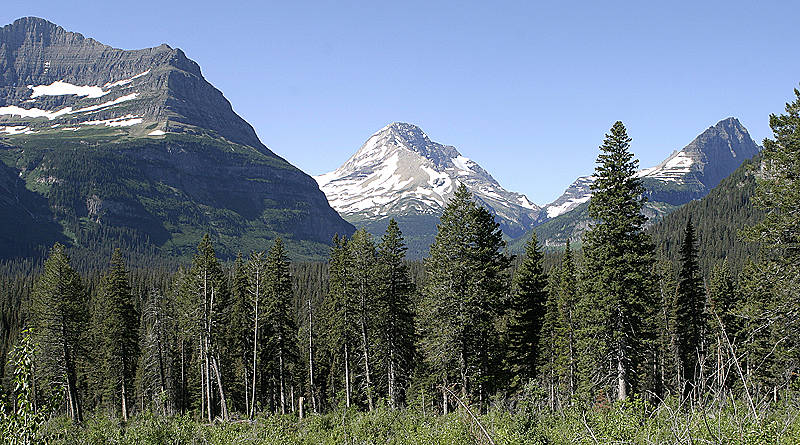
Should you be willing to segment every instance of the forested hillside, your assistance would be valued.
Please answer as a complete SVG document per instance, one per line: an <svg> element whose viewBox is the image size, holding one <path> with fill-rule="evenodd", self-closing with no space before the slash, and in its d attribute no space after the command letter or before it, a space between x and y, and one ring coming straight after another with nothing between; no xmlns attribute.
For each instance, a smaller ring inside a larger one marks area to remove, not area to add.
<svg viewBox="0 0 800 445"><path fill-rule="evenodd" d="M662 219L648 230L654 242L669 260L677 260L686 222L691 219L697 231L700 266L706 278L714 265L726 259L732 269L739 272L748 260L755 261L759 250L758 243L744 241L744 230L754 225L764 217L765 211L754 205L753 198L756 188L756 177L761 160L761 156L745 163L723 181L704 198L690 202Z"/></svg>

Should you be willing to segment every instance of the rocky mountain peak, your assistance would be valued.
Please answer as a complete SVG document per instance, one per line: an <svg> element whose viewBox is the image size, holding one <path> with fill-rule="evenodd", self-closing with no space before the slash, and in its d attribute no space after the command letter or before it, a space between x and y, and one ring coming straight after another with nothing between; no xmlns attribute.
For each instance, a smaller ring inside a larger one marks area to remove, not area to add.
<svg viewBox="0 0 800 445"><path fill-rule="evenodd" d="M0 28L0 126L20 128L33 133L67 131L89 128L82 125L101 125L118 128L132 136L161 136L167 133L208 134L267 152L250 125L234 113L230 104L221 93L203 78L200 67L181 50L165 44L155 47L136 50L117 49L70 31L41 18L27 17Z"/></svg>
<svg viewBox="0 0 800 445"><path fill-rule="evenodd" d="M388 125L377 132L362 146L362 149L367 150L377 147L383 147L390 146L396 149L407 149L429 160L435 165L443 169L448 161L461 155L454 147L444 145L431 141L427 134L419 127L413 124L401 122L395 122Z"/></svg>
<svg viewBox="0 0 800 445"><path fill-rule="evenodd" d="M523 195L505 190L494 178L474 161L460 154L457 148L432 141L419 127L412 124L395 122L374 133L351 158L334 171L315 177L332 206L351 221L412 214L423 215L439 215L459 184L464 184L472 192L476 199L492 211L505 231L512 236L530 228L539 216L540 208L531 202Z"/></svg>

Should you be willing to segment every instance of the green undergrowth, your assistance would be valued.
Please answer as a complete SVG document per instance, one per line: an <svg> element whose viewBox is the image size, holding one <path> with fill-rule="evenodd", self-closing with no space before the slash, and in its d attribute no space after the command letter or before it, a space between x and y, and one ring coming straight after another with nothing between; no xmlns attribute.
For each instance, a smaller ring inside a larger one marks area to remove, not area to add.
<svg viewBox="0 0 800 445"><path fill-rule="evenodd" d="M262 416L251 422L246 420L209 424L201 422L190 416L167 417L148 414L137 415L128 424L103 416L91 416L81 425L74 425L62 417L51 419L40 431L40 439L50 444L337 444L489 444L487 440L465 412L460 411L443 416L411 410L395 411L380 407L372 413L342 410L322 415L313 415L301 420L294 416ZM608 407L585 410L568 408L559 412L539 411L520 406L514 414L506 410L493 410L479 418L496 444L605 444L610 443L643 444L681 443L750 444L796 444L800 439L800 422L798 405L786 402L754 418L744 404L729 404L725 407L689 410L681 409L669 402L656 408L640 402L629 402Z"/></svg>

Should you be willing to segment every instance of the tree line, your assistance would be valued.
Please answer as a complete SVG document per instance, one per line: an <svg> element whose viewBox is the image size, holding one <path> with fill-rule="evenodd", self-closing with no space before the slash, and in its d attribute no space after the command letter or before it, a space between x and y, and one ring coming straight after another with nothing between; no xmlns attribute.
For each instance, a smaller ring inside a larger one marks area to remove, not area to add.
<svg viewBox="0 0 800 445"><path fill-rule="evenodd" d="M770 117L775 140L766 140L754 200L765 216L744 235L761 247L738 272L719 260L706 275L699 264L703 255L691 215L685 219L677 261L662 255L645 227L643 191L626 128L620 121L613 125L600 148L588 212L593 221L578 252L568 244L555 267L546 268L545 254L534 235L521 258L511 257L493 215L477 203L462 184L444 210L430 254L421 264L406 261L404 236L393 220L378 241L362 229L349 238L335 237L327 263L292 265L279 238L267 252L254 252L225 265L217 258L209 235L200 242L191 264L135 290L121 250L116 250L99 280L87 280L74 270L64 247L56 243L20 310L35 350L30 375L35 409L62 412L79 422L87 410L101 410L123 419L147 411L170 415L190 412L207 421L271 414L322 412L342 407L372 410L382 404L395 409L409 406L444 414L462 405L481 411L502 402L512 407L524 397L539 393L548 408L600 406L635 397L654 403L673 396L692 405L744 399L754 412L797 390L800 295L800 217L799 100L787 105L787 114Z"/></svg>

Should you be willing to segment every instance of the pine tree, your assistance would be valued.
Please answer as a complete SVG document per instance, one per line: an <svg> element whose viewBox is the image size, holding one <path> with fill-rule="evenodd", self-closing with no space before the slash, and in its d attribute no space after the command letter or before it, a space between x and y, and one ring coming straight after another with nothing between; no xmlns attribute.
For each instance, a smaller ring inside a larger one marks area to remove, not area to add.
<svg viewBox="0 0 800 445"><path fill-rule="evenodd" d="M549 409L554 409L562 403L561 393L562 377L562 339L559 337L563 330L561 323L558 289L561 271L557 268L552 270L548 278L549 282L547 286L550 291L546 293L546 300L538 342L536 346L536 376L540 383L547 388ZM513 354L509 354L512 365L512 371L519 363L513 358ZM526 381L512 380L512 388ZM528 383L533 382L529 378Z"/></svg>
<svg viewBox="0 0 800 445"><path fill-rule="evenodd" d="M133 385L139 353L138 336L139 315L136 311L127 272L120 249L115 249L111 259L109 270L102 276L99 299L103 302L99 307L102 330L101 335L100 367L105 388L105 399L110 408L116 406L121 410L111 409L121 413L123 420L127 421L131 407L130 402L133 391Z"/></svg>
<svg viewBox="0 0 800 445"><path fill-rule="evenodd" d="M391 409L401 405L405 398L405 389L409 382L415 351L415 330L412 295L413 285L405 259L406 248L402 234L395 220L391 219L378 247L378 267L377 276L379 277L377 306L379 311L377 331L380 335L384 368L386 373L388 402Z"/></svg>
<svg viewBox="0 0 800 445"><path fill-rule="evenodd" d="M638 163L629 150L631 141L622 122L616 122L602 144L595 175L597 179L592 185L593 195L589 205L589 215L596 222L584 236L584 247L590 291L587 305L589 321L597 324L599 339L594 367L603 370L595 384L600 388L605 388L619 400L626 399L630 390L635 390L643 352L642 347L647 331L648 311L654 309L652 276L653 248L648 236L642 231L645 219L641 212L645 199L642 194L644 189L636 175Z"/></svg>
<svg viewBox="0 0 800 445"><path fill-rule="evenodd" d="M741 331L735 335L735 353L739 359L752 396L755 400L768 395L772 396L781 377L775 373L775 364L783 358L776 351L780 338L789 339L791 333L784 330L785 325L776 323L770 312L774 310L775 304L779 301L778 294L780 267L774 262L763 260L758 262L752 261L747 263L739 276L736 316L740 319ZM793 372L791 364L785 368L789 373Z"/></svg>
<svg viewBox="0 0 800 445"><path fill-rule="evenodd" d="M557 300L558 316L555 335L558 351L556 355L559 372L566 384L566 396L571 402L577 391L577 372L578 360L576 356L578 324L576 312L578 303L578 291L579 287L578 278L572 256L570 242L567 240L558 278Z"/></svg>
<svg viewBox="0 0 800 445"><path fill-rule="evenodd" d="M375 389L373 379L375 363L372 345L375 339L373 335L373 325L375 325L377 284L376 278L377 254L374 242L371 235L363 228L355 232L348 245L349 263L351 270L352 288L354 301L357 309L355 314L360 345L360 357L359 361L361 370L363 390L367 400L367 405L370 411L374 409Z"/></svg>
<svg viewBox="0 0 800 445"><path fill-rule="evenodd" d="M35 340L38 347L36 355L36 367L39 386L46 398L57 397L62 390L67 407L67 414L76 422L82 421L83 416L82 405L78 395L78 366L84 354L83 346L87 317L85 292L78 274L73 270L63 245L56 243L50 251L49 256L44 265L44 272L38 280L32 293L31 318Z"/></svg>
<svg viewBox="0 0 800 445"><path fill-rule="evenodd" d="M675 263L666 259L661 255L654 266L655 271L658 281L658 299L657 310L654 316L653 325L657 327L657 334L654 340L654 366L652 380L652 390L655 396L662 398L669 392L674 391L677 387L677 361L675 323L675 291L677 287Z"/></svg>
<svg viewBox="0 0 800 445"><path fill-rule="evenodd" d="M200 393L201 411L210 423L217 413L227 420L228 415L222 371L220 366L227 326L230 305L226 279L215 253L209 236L207 233L199 244L197 253L193 259L191 268L186 275L183 285L184 301L184 310L188 312L186 319L189 324L183 327L191 336L197 348L197 360L200 372Z"/></svg>
<svg viewBox="0 0 800 445"><path fill-rule="evenodd" d="M680 253L680 269L675 299L675 319L676 347L678 369L679 387L684 394L698 390L703 376L702 366L704 361L705 348L703 343L707 321L705 311L705 292L700 274L696 244L696 237L691 219L688 219L684 233L684 237Z"/></svg>
<svg viewBox="0 0 800 445"><path fill-rule="evenodd" d="M544 271L542 263L544 256L540 248L535 232L526 245L525 257L514 275L510 302L509 337L510 358L513 364L512 368L519 383L523 384L538 376L538 368L543 359L543 354L539 351L542 331L548 300L548 294L547 290L548 278ZM557 304L551 304L553 315L557 310Z"/></svg>
<svg viewBox="0 0 800 445"><path fill-rule="evenodd" d="M352 361L358 336L357 321L357 306L354 296L352 273L348 242L346 238L334 236L329 263L329 286L328 297L325 301L325 334L326 346L330 353L331 366L329 388L335 397L337 381L342 383L345 399L345 406L350 407L352 403ZM341 381L337 379L337 375L342 375Z"/></svg>
<svg viewBox="0 0 800 445"><path fill-rule="evenodd" d="M754 319L760 319L762 326L768 326L781 346L768 358L786 364L778 377L775 370L776 378L772 399L778 400L778 385L786 389L800 370L800 318L797 313L800 306L800 216L800 136L800 90L794 89L796 100L786 104L785 114L769 116L774 139L765 139L763 144L761 170L757 176L757 186L753 200L756 206L766 212L765 218L748 231L749 239L760 242L767 250L769 262L762 266L774 273L769 278L772 301L761 301ZM747 292L752 295L766 294L766 292ZM751 303L762 299L756 297ZM761 328L759 334L767 329Z"/></svg>
<svg viewBox="0 0 800 445"><path fill-rule="evenodd" d="M270 354L275 364L271 367L275 370L278 387L278 406L281 414L286 414L290 407L289 390L293 383L292 373L296 369L299 358L296 348L297 329L293 314L294 300L291 276L289 270L289 261L281 239L277 238L269 252L266 262L266 273L265 294L266 300L265 317L268 321L271 338L269 344Z"/></svg>
<svg viewBox="0 0 800 445"><path fill-rule="evenodd" d="M728 342L736 343L736 336L740 328L735 312L738 305L736 285L727 262L724 260L713 267L709 281L708 291L710 315L708 323L708 341L710 345L709 356L715 369L714 387L718 391L728 388L732 382L729 378L730 361L734 359L730 352Z"/></svg>
<svg viewBox="0 0 800 445"><path fill-rule="evenodd" d="M436 237L425 263L428 275L423 294L421 325L423 329L422 349L430 365L445 388L458 381L463 399L475 398L481 403L498 373L498 337L495 322L500 312L500 304L509 288L506 271L510 264L510 258L504 255L502 234L492 215L484 208L472 201L472 196L465 186L460 185L443 212ZM446 391L443 391L443 411L447 411L449 403Z"/></svg>
<svg viewBox="0 0 800 445"><path fill-rule="evenodd" d="M255 410L260 398L263 396L258 389L265 387L265 376L261 365L261 359L264 355L265 331L264 323L265 317L267 278L266 266L263 252L254 252L250 256L247 266L247 312L248 329L247 336L249 348L248 353L249 391L246 395L246 410L251 420L255 415Z"/></svg>
<svg viewBox="0 0 800 445"><path fill-rule="evenodd" d="M176 335L177 327L171 300L165 297L161 290L152 287L143 306L141 320L140 360L137 369L137 392L142 400L146 399L155 412L160 412L165 415L174 413L177 402L176 398L177 382L175 378L176 370Z"/></svg>
<svg viewBox="0 0 800 445"><path fill-rule="evenodd" d="M253 327L249 292L250 282L248 274L248 267L240 252L234 261L230 284L232 309L228 329L230 333L231 349L233 360L232 366L234 377L233 383L230 387L231 406L249 414L250 410L251 382L251 373L253 369L251 365L253 338Z"/></svg>

